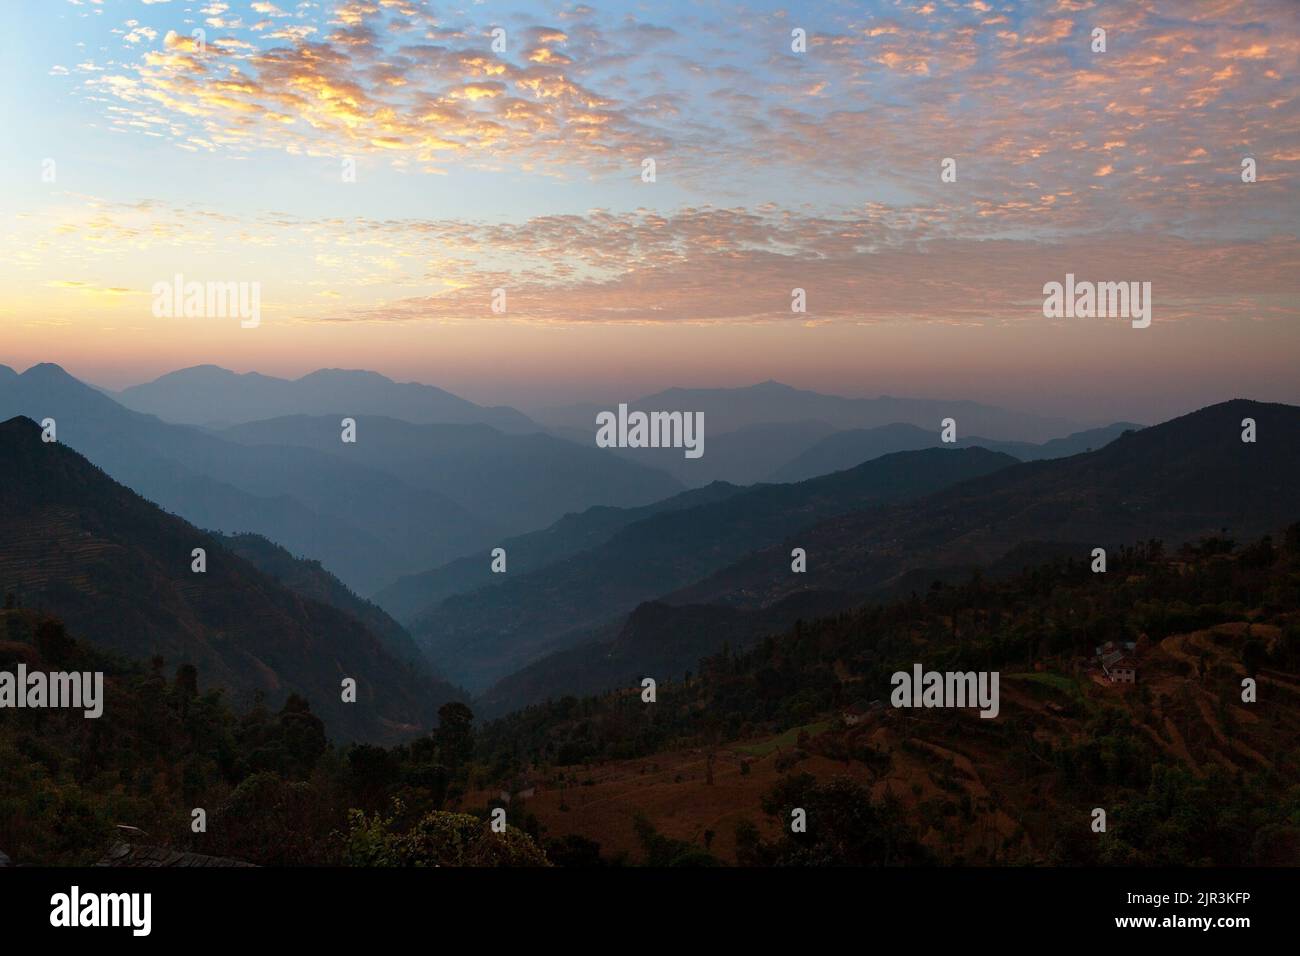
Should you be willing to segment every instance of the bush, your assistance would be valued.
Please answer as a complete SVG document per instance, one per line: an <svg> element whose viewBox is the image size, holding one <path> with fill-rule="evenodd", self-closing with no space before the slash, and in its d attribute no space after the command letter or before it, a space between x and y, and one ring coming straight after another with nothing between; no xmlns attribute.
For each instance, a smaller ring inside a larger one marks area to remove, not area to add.
<svg viewBox="0 0 1300 956"><path fill-rule="evenodd" d="M352 810L349 814L349 831L342 836L344 864L355 866L421 867L438 866L502 867L517 866L551 866L547 856L531 837L516 827L508 826L504 833L495 833L485 821L468 814L434 810L420 818L403 834L393 831L394 817L368 816L364 811ZM399 817L403 809L399 802L394 808Z"/></svg>

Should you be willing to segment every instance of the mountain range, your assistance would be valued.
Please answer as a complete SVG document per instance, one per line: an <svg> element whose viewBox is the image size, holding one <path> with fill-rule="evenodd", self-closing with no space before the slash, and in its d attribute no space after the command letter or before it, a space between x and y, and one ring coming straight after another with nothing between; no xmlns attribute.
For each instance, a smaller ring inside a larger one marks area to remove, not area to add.
<svg viewBox="0 0 1300 956"><path fill-rule="evenodd" d="M630 508L596 506L565 516L545 529L520 536L502 539L499 546L507 553L509 573L517 576L538 570L572 555L595 548L607 541L620 530L645 518L665 512L680 511L724 499L743 492L745 488L724 482L715 482L707 486L680 493L645 506ZM475 554L418 574L403 577L374 595L374 601L403 621L413 621L451 595L503 582L505 576L493 573L484 555Z"/></svg>
<svg viewBox="0 0 1300 956"><path fill-rule="evenodd" d="M772 472L767 480L778 482L798 481L844 469L866 460L890 453L932 447L981 447L1011 455L1023 461L1065 457L1102 447L1125 432L1143 427L1129 421L1074 433L1042 443L1015 441L1001 441L980 437L960 437L945 446L938 428L927 429L908 424L898 423L867 429L853 429L833 432L825 436Z"/></svg>
<svg viewBox="0 0 1300 956"><path fill-rule="evenodd" d="M911 567L985 566L1026 542L1054 542L1078 545L1081 560L1095 547L1113 548L1153 538L1176 544L1214 533L1244 539L1277 530L1300 514L1300 442L1300 407L1234 399L1124 436L1099 450L1066 458L1024 463L875 514L857 513L808 529L809 572L801 581L770 574L770 564L780 558L782 545L776 544L669 597L671 603L722 603L750 607L764 606L796 590L816 589L870 593ZM1242 420L1255 419L1261 436L1257 442L1242 442Z"/></svg>
<svg viewBox="0 0 1300 956"><path fill-rule="evenodd" d="M241 374L210 364L170 372L148 383L139 384L110 394L124 406L179 424L224 425L295 415L367 415L391 417L414 423L485 424L510 433L536 431L539 427L522 413L510 407L482 407L434 386L417 383L399 383L369 370L320 369L295 380L273 377L254 372Z"/></svg>
<svg viewBox="0 0 1300 956"><path fill-rule="evenodd" d="M762 485L687 508L664 509L625 526L594 547L530 572L500 575L502 583L451 596L410 622L413 634L438 668L473 689L516 670L545 653L579 641L583 630L622 616L641 602L686 586L777 540L832 516L869 510L1015 464L1012 457L972 447L964 450L937 449L882 457L843 472L791 485Z"/></svg>
<svg viewBox="0 0 1300 956"><path fill-rule="evenodd" d="M474 550L491 547L503 537L543 527L567 511L596 503L636 506L671 494L682 486L663 474L545 435L501 432L486 426L421 426L363 417L357 444L341 442L340 419L310 418L282 420L230 436L132 411L51 364L0 377L0 417L54 418L59 438L150 500L200 526L226 532L256 531L297 554L319 560L352 588L366 595L402 576L437 566ZM409 467L396 468L402 441L411 441ZM429 443L454 442L455 454L430 447Z"/></svg>
<svg viewBox="0 0 1300 956"><path fill-rule="evenodd" d="M627 403L630 409L703 412L709 429L717 434L755 425L774 423L822 422L835 429L869 428L899 422L937 429L942 418L955 417L965 433L985 435L998 440L1042 441L1079 430L1079 423L1059 418L1038 416L968 401L885 397L853 398L825 394L770 381L740 388L670 388L638 399L620 398L605 404L587 403L534 410L532 418L548 426L592 430L596 412L616 408L620 401Z"/></svg>
<svg viewBox="0 0 1300 956"><path fill-rule="evenodd" d="M115 651L195 662L207 679L238 694L304 692L328 711L343 661L393 706L364 720L345 707L324 715L351 737L397 736L429 720L429 700L449 701L467 685L493 714L559 694L602 690L644 673L679 674L724 644L740 648L797 622L972 574L1007 574L1036 561L1158 538L1174 544L1208 535L1247 537L1273 532L1300 513L1300 409L1236 399L1148 428L1126 422L1086 430L976 404L823 396L770 383L739 390L669 390L636 403L647 408L701 410L718 432L705 440L724 472L763 469L773 483L678 480L663 470L541 430L528 419L366 373L326 370L293 382L208 368L185 370L131 391L135 404L194 383L216 414L200 428L131 409L51 364L22 373L0 366L0 417L24 416L7 423L6 548L0 583L64 616L77 631ZM211 571L203 578L166 562L207 547ZM936 416L958 419L957 446L940 443ZM247 385L250 399L228 415L219 396ZM36 420L56 419L58 442L41 443ZM198 583L249 596L222 605ZM505 549L507 573L493 574L490 550ZM339 440L344 416L355 422L356 442ZM1257 422L1258 441L1242 442L1243 420ZM795 548L806 554L806 571L791 567ZM471 419L488 412L507 416L495 424ZM45 483L54 491L44 504L33 496Z"/></svg>
<svg viewBox="0 0 1300 956"><path fill-rule="evenodd" d="M619 448L614 453L665 472L692 487L720 480L744 485L764 481L794 481L847 468L884 453L938 446L941 421L950 417L956 421L962 445L980 445L1025 459L1058 456L1092 448L1135 424L1125 423L1082 433L1077 423L1011 411L973 402L888 397L852 398L823 394L769 381L746 387L723 389L673 388L626 402L631 411L702 411L705 425L705 455L687 460L679 449ZM597 412L617 408L618 401L602 405L590 403L535 410L532 414L555 434L582 444L593 445Z"/></svg>
<svg viewBox="0 0 1300 956"><path fill-rule="evenodd" d="M431 728L438 705L459 696L457 689L433 677L422 663L397 656L393 633L376 634L359 618L330 602L314 598L273 579L228 547L225 541L159 509L60 442L43 442L41 426L21 416L0 423L0 589L21 605L53 613L95 645L141 661L159 656L170 665L194 664L203 688L224 688L247 706L258 693L277 706L293 692L303 695L339 739L397 740ZM357 703L342 701L343 679L356 680ZM195 570L195 549L203 549L204 570Z"/></svg>
<svg viewBox="0 0 1300 956"><path fill-rule="evenodd" d="M661 594L622 619L525 667L482 694L479 705L487 712L500 713L562 694L601 691L648 674L678 675L726 643L741 648L801 617L811 618L946 577L968 578L976 568L1017 571L1038 556L1067 554L1088 563L1095 547L1113 549L1156 538L1173 545L1205 536L1226 536L1241 540L1279 530L1300 516L1300 407L1234 400L1122 436L1101 449L1065 458L1009 464L925 494L809 522L792 534L772 535L769 543L688 585ZM901 465L923 455L954 455L962 452L923 451L899 453L861 467L893 460ZM791 573L791 548L807 550L807 572ZM1258 441L1242 442L1243 419L1257 422ZM632 566L644 559L632 551L621 558ZM572 564L595 558L594 552L568 559Z"/></svg>
<svg viewBox="0 0 1300 956"><path fill-rule="evenodd" d="M218 431L219 437L250 447L269 446L304 448L343 459L356 460L434 497L455 502L500 536L546 527L565 515L593 506L615 506L657 501L681 489L681 485L662 472L638 465L593 447L582 447L544 433L508 434L485 425L413 424L391 418L356 415L357 444L340 442L339 417L293 416L243 424Z"/></svg>

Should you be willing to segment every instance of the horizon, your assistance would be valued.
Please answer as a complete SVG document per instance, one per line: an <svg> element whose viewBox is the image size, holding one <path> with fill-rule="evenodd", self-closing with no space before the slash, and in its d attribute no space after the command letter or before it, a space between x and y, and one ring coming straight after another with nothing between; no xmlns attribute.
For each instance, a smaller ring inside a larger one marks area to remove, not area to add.
<svg viewBox="0 0 1300 956"><path fill-rule="evenodd" d="M1231 394L1147 418L1134 414L1089 419L1064 415L1042 413L1037 410L961 396L922 394L903 394L892 392L849 394L795 384L777 379L765 379L733 385L673 383L632 390L624 401L634 402L673 390L693 391L702 390L743 391L767 385L774 385L824 396L854 400L894 399L908 401L969 402L988 407L1049 419L1061 419L1064 423L1086 429L1121 423L1130 423L1148 427L1213 406L1235 401L1296 405L1300 402L1272 399L1250 394ZM23 368L0 362L0 366L11 368L17 375L23 375L40 365L53 366L80 382L115 399L118 394L132 387L151 384L163 378L180 373L208 368L239 376L254 375L290 382L324 371L377 374L397 385L412 384L437 388L485 408L498 407L513 408L527 415L579 406L608 404L608 397L597 396L550 403L516 403L494 399L484 391L485 397L476 397L459 392L439 382L397 378L374 369L335 366L312 368L299 374L277 375L254 369L242 371L211 363L204 363L172 369L139 381L129 380L119 385L87 379L57 362L45 360Z"/></svg>
<svg viewBox="0 0 1300 956"><path fill-rule="evenodd" d="M655 10L540 4L437 13L426 4L54 3L21 7L6 42L4 118L15 146L0 168L26 187L0 199L10 229L0 235L0 319L9 329L5 362L29 365L55 356L81 378L117 389L200 363L291 378L325 366L373 369L395 380L432 383L476 402L538 408L683 387L737 387L770 379L842 395L943 395L1081 421L1166 417L1240 393L1268 401L1300 401L1293 364L1300 352L1299 109L1291 83L1300 50L1297 7L1275 0L1208 6L1062 3L1027 10L975 1L957 8L871 3L790 13L763 1L731 14L684 4ZM1085 282L1150 283L1149 328L1114 318L1045 318L1044 288L1073 275ZM260 302L257 328L226 317L158 318L155 288L178 275L191 282L256 284Z"/></svg>
<svg viewBox="0 0 1300 956"><path fill-rule="evenodd" d="M148 385L170 376L201 369L210 369L237 376L254 375L286 382L295 382L314 374L322 372L377 374L396 385L412 384L440 388L457 397L464 398L484 408L499 407L513 408L526 414L536 411L559 410L586 405L602 405L597 401L578 401L552 405L518 406L505 402L479 401L445 388L440 383L397 379L372 369L335 367L316 368L292 377L267 374L256 369L242 372L211 363L174 369L143 381L114 386L88 380L57 362L45 361L21 368L0 364L19 375L24 375L41 366L56 368L79 382L116 400L120 393L135 386ZM851 395L793 385L775 378L733 386L689 385L672 384L638 393L629 399L634 402L673 390L690 391L705 390L746 391L770 385L823 396L853 400L880 400L973 402L978 405L1026 414L1036 414L1030 410L950 396L914 395L888 393ZM1067 424L1086 429L1122 423L1136 424L1146 427L1209 407L1233 401L1269 402L1268 400L1246 395L1233 395L1192 407L1158 419L1143 420L1133 417L1098 420L1073 419L1060 416L1042 415L1048 419L1059 418Z"/></svg>

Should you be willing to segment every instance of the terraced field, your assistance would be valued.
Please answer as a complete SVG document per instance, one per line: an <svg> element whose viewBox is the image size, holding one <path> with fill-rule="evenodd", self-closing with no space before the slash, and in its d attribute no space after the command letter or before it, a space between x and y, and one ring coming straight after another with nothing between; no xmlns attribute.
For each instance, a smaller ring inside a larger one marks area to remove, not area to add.
<svg viewBox="0 0 1300 956"><path fill-rule="evenodd" d="M763 814L761 798L790 773L810 773L821 783L845 775L869 787L875 799L895 798L920 825L922 841L944 862L1040 862L1047 848L1040 843L1061 814L1076 814L1084 829L1089 808L1107 797L1099 793L1091 800L1065 791L1045 756L1026 756L1024 749L1007 747L1007 735L989 724L1023 725L1042 754L1089 740L1089 721L1109 713L1122 715L1165 758L1202 777L1215 765L1231 772L1269 771L1300 779L1300 675L1278 672L1260 674L1260 701L1250 705L1240 700L1241 650L1249 626L1244 621L1166 638L1143 655L1138 687L1101 686L1082 673L1041 672L1003 675L1000 718L984 722L972 712L896 711L889 708L850 728L833 716L776 735L735 743L714 752L713 783L707 781L708 750L679 749L649 758L565 768L563 782L553 775L524 806L545 825L548 838L576 834L598 841L605 856L623 854L638 862L642 852L632 823L642 814L665 836L706 847L723 861L735 862L735 825L745 819L757 824L767 839L776 836L780 823ZM1269 642L1277 639L1281 629L1254 624L1248 633ZM465 806L483 806L496 793L484 789L466 795ZM837 755L874 753L871 761Z"/></svg>

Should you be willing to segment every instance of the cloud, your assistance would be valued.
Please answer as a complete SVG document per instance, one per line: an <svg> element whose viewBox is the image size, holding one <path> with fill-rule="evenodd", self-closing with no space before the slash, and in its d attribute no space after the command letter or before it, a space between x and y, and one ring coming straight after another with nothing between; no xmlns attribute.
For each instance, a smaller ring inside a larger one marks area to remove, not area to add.
<svg viewBox="0 0 1300 956"><path fill-rule="evenodd" d="M52 288L74 290L89 295L108 296L144 295L143 291L116 286L105 286L90 282L74 280L55 280L44 283L47 287Z"/></svg>
<svg viewBox="0 0 1300 956"><path fill-rule="evenodd" d="M665 148L666 136L638 116L637 106L596 90L579 77L586 68L564 50L571 34L554 26L534 25L511 31L511 53L497 55L485 30L468 25L449 31L424 8L396 3L349 2L339 6L327 20L269 26L286 14L272 3L254 3L254 11L268 18L247 26L223 19L228 6L216 2L203 9L209 23L228 28L229 36L208 42L170 30L158 50L145 50L136 63L93 84L93 92L119 102L109 119L123 130L156 119L160 108L173 114L176 140L187 143L197 136L219 149L246 152L261 149L281 149L314 156L383 149L402 161L425 163L452 152L460 162L496 166L512 160L564 174L575 165L608 171L629 162L619 155ZM421 32L435 41L410 43L402 37ZM657 40L674 35L667 29L651 33Z"/></svg>
<svg viewBox="0 0 1300 956"><path fill-rule="evenodd" d="M512 322L789 322L789 288L807 287L815 321L1014 321L1050 274L1093 268L1161 276L1170 319L1199 312L1229 319L1270 316L1294 289L1278 279L1279 264L1294 267L1300 128L1293 78L1300 63L1300 28L1284 0L1190 4L1135 0L1098 6L1072 0L1028 7L978 2L891 6L886 17L858 7L826 12L803 55L790 51L790 19L758 10L726 17L700 5L664 24L576 8L546 21L505 13L506 53L493 52L487 11L436 14L402 0L353 0L334 7L256 5L261 20L204 43L171 29L160 42L127 44L130 58L79 77L91 103L119 133L166 137L180 149L250 158L266 149L313 157L367 154L411 172L502 171L530 185L543 176L634 181L643 156L660 158L661 181L643 190L645 210L609 209L489 225L452 219L373 222L195 220L160 208L137 212L92 208L36 239L36 250L63 243L85 255L200 241L233 251L273 244L306 268L335 268L351 309L333 319L467 321L496 284L512 288ZM1105 17L1109 50L1093 54L1090 30ZM1241 182L1241 159L1258 160L1258 181ZM956 163L956 182L939 178L945 157ZM1234 287L1220 296L1198 270ZM221 19L231 10L214 2L201 15ZM1198 289L1202 304L1177 304Z"/></svg>
<svg viewBox="0 0 1300 956"><path fill-rule="evenodd" d="M882 185L984 227L995 209L1000 223L1026 229L1137 228L1158 218L1173 222L1180 233L1237 222L1277 227L1296 212L1290 169L1249 194L1225 188L1242 155L1259 147L1284 156L1300 149L1297 101L1289 79L1300 65L1300 32L1288 0L1188 4L1127 0L1105 6L1109 51L1092 54L1089 35L1101 8L1072 0L1014 11L979 2L899 7L885 17L860 8L827 14L804 55L788 53L788 18L756 11L733 17L695 8L669 25L576 7L550 24L519 15L508 21L506 53L493 52L487 11L440 15L401 0L351 0L332 9L254 4L262 20L198 48L192 38L170 31L160 49L139 50L136 62L95 72L83 81L121 131L160 133L189 148L248 153L272 148L310 157L374 152L407 169L487 168L558 177L634 175L643 156L672 157L674 184L702 196L736 195L745 182L781 173L797 183L866 189ZM941 189L936 168L944 156L958 160L959 180ZM1201 166L1179 162L1196 146L1209 152ZM1055 194L1048 227L1036 196ZM212 3L203 15L228 16L227 4Z"/></svg>

